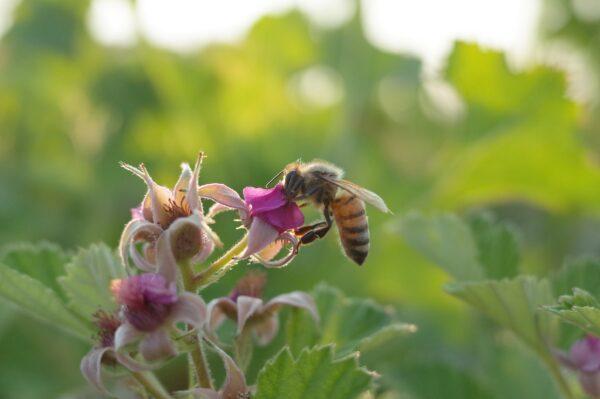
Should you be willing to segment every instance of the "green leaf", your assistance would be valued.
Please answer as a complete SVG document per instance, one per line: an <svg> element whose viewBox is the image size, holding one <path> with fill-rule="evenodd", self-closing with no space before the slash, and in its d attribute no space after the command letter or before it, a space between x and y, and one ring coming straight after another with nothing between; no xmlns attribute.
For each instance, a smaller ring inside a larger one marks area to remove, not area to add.
<svg viewBox="0 0 600 399"><path fill-rule="evenodd" d="M404 217L400 224L400 232L409 244L431 261L446 271L455 278L459 280L480 280L485 276L478 260L479 256L477 246L468 227L457 217L449 214L427 217L421 214L414 212Z"/></svg>
<svg viewBox="0 0 600 399"><path fill-rule="evenodd" d="M50 288L63 299L65 297L63 292L56 279L65 273L64 269L69 257L56 245L46 242L34 243L20 243L10 244L2 248L0 255L0 262L11 267L15 270L39 281Z"/></svg>
<svg viewBox="0 0 600 399"><path fill-rule="evenodd" d="M573 288L577 287L587 291L596 297L600 297L600 260L591 258L579 258L581 259L572 260L565 262L564 266L556 273L551 276L555 294L568 294Z"/></svg>
<svg viewBox="0 0 600 399"><path fill-rule="evenodd" d="M551 304L553 300L550 283L544 279L540 280L530 276L519 276L513 279L504 279L499 281L465 282L447 284L446 291L468 303L494 320L502 326L512 331L528 345L540 353L546 352L545 342L551 342L556 332L556 327L548 317L538 311L541 306Z"/></svg>
<svg viewBox="0 0 600 399"><path fill-rule="evenodd" d="M58 280L69 298L69 305L73 310L86 319L91 319L91 315L99 309L111 310L116 306L109 290L111 280L123 278L127 275L116 254L104 244L95 244L86 249L80 249L66 267L67 274Z"/></svg>
<svg viewBox="0 0 600 399"><path fill-rule="evenodd" d="M519 247L514 233L510 227L504 223L495 222L489 214L483 214L475 217L469 220L469 225L471 229L472 235L477 245L479 254L478 258L479 262L484 269L487 277L492 278L498 278L513 277L517 275L519 262Z"/></svg>
<svg viewBox="0 0 600 399"><path fill-rule="evenodd" d="M551 306L545 306L544 309L553 314L556 315L566 322L574 325L589 333L600 336L600 303L593 295L586 291L575 287L572 295L564 295L559 297L558 304Z"/></svg>
<svg viewBox="0 0 600 399"><path fill-rule="evenodd" d="M294 359L290 351L286 348L279 353L274 359L268 362L258 375L256 399L302 399L306 398L317 399L352 399L369 389L373 375L358 365L357 357L353 355L334 361L332 345L303 351L298 358Z"/></svg>
<svg viewBox="0 0 600 399"><path fill-rule="evenodd" d="M339 290L321 283L313 292L313 296L318 307L321 323L317 328L305 312L293 312L288 319L286 326L287 342L293 354L298 354L304 348L311 347L317 344L335 344L336 356L344 356L358 350L363 351L386 343L399 337L415 331L414 325L397 322L394 318L391 309L387 309L370 300L352 298L348 298Z"/></svg>
<svg viewBox="0 0 600 399"><path fill-rule="evenodd" d="M27 275L20 273L6 265L0 264L0 296L17 306L22 310L39 319L80 338L87 339L91 336L91 330L71 312L67 308L55 292L38 281Z"/></svg>

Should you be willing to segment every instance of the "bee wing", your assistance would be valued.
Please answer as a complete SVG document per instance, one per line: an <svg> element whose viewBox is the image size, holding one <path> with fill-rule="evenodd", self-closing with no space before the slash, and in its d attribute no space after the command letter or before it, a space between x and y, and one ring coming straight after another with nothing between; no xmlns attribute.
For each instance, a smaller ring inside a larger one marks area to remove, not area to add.
<svg viewBox="0 0 600 399"><path fill-rule="evenodd" d="M373 192L367 189L349 181L342 179L336 179L326 176L321 175L319 177L333 184L355 196L369 204L386 213L391 212L387 206L384 201L380 196Z"/></svg>

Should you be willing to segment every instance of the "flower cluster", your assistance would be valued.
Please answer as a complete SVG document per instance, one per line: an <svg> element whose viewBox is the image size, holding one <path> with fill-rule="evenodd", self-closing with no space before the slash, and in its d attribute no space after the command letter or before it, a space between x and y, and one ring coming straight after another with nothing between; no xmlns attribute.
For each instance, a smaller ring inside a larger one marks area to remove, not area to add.
<svg viewBox="0 0 600 399"><path fill-rule="evenodd" d="M293 231L304 224L304 217L298 205L286 198L281 183L272 188L247 187L243 191L243 199L236 191L221 183L197 184L204 155L200 153L193 168L184 163L178 180L172 189L156 184L144 165L137 167L122 163L124 168L143 180L148 190L139 206L131 210L132 219L125 226L119 242L119 254L129 276L111 281L110 289L116 308L99 310L94 316L97 328L96 345L81 361L81 371L90 383L104 393L108 394L101 377L103 366L122 367L134 373L144 373L162 365L163 361L183 352L189 352L197 373L197 386L186 393L191 396L217 398L248 398L250 389L238 364L220 346L217 329L228 318L236 322L238 336L255 336L258 344L267 345L278 332L277 311L285 305L306 309L315 320L319 319L315 303L309 295L298 291L280 295L265 303L261 298L266 280L264 274L251 273L240 281L229 296L213 299L207 306L197 291L208 283L215 281L227 270L242 259L250 259L270 267L283 267L297 255L298 241ZM211 227L219 213L232 210L239 214L240 227L246 230L244 238L207 266L202 266L223 243ZM203 352L206 342L220 355L228 376L220 390L214 388L208 372L201 373L207 367ZM275 258L287 243L290 247L289 253L279 258ZM203 208L203 200L214 202L206 214Z"/></svg>

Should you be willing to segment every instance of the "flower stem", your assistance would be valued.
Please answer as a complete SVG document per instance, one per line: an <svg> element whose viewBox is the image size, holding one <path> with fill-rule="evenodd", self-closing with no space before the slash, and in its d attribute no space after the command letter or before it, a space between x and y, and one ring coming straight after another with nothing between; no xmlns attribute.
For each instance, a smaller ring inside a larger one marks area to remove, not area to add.
<svg viewBox="0 0 600 399"><path fill-rule="evenodd" d="M247 233L238 243L233 246L224 254L207 268L194 277L194 285L197 289L213 283L217 281L237 263L235 257L241 253L246 247L248 239Z"/></svg>
<svg viewBox="0 0 600 399"><path fill-rule="evenodd" d="M131 375L141 384L150 395L156 399L172 399L172 397L165 389L155 376L149 372L135 372Z"/></svg>
<svg viewBox="0 0 600 399"><path fill-rule="evenodd" d="M206 359L203 348L202 343L197 334L194 334L193 339L193 348L189 355L189 359L188 363L192 366L195 374L195 378L199 385L204 388L213 388L213 386L209 368ZM195 293L196 289L194 282L194 275L192 265L188 262L182 262L180 266L184 288L186 291ZM190 325L188 328L192 328Z"/></svg>

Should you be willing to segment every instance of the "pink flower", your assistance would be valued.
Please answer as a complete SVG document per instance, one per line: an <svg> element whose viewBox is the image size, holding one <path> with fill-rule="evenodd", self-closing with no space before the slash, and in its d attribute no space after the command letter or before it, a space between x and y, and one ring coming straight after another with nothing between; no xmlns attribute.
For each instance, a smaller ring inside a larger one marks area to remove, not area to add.
<svg viewBox="0 0 600 399"><path fill-rule="evenodd" d="M206 327L209 335L213 335L220 325L228 318L236 322L238 335L244 333L247 329L251 329L260 345L265 345L272 341L279 329L278 312L282 306L290 306L307 310L318 324L319 317L316 305L312 297L305 292L295 291L277 296L265 303L261 298L263 288L266 282L266 276L262 274L250 273L240 280L229 296L215 299L208 304Z"/></svg>
<svg viewBox="0 0 600 399"><path fill-rule="evenodd" d="M162 235L158 240L156 257L158 266L158 273L148 273L113 281L111 288L116 300L121 306L121 315L122 323L115 333L115 350L120 351L129 344L139 340L139 351L145 360L152 361L175 355L176 349L170 339L170 329L175 327L176 323L183 322L197 329L201 329L205 321L206 309L204 302L199 296L188 292L178 295L176 287L176 260L170 247L170 241L166 235Z"/></svg>
<svg viewBox="0 0 600 399"><path fill-rule="evenodd" d="M243 191L244 197L243 201L236 192L223 186L218 190L211 186L211 194L199 187L199 195L214 200L217 204L211 208L207 216L211 218L222 211L233 209L238 210L243 224L248 230L248 243L246 249L239 257L244 258L251 257L269 267L281 267L290 262L296 254L297 237L291 232L304 224L304 217L297 204L285 197L283 186L279 184L273 188L269 189L253 187L246 187ZM288 255L276 261L272 261L273 257L278 253L286 242L292 244L292 249Z"/></svg>
<svg viewBox="0 0 600 399"><path fill-rule="evenodd" d="M156 183L143 165L138 168L123 163L122 167L136 175L146 183L148 190L140 206L131 210L132 219L125 227L119 243L119 252L124 263L128 266L130 257L137 267L148 272L155 272L157 267L152 255L155 251L157 239L164 233L168 234L176 260L190 259L196 263L202 262L213 252L215 245L220 245L220 241L217 235L211 230L203 213L202 204L197 193L198 187L197 183L203 157L201 152L198 157L193 171L187 163L181 164L182 172L177 182L172 190ZM134 245L138 242L144 242L144 255L140 254Z"/></svg>
<svg viewBox="0 0 600 399"><path fill-rule="evenodd" d="M600 396L600 338L588 334L584 339L579 340L573 344L568 354L561 352L557 353L559 359L563 365L578 373L580 383L585 392L592 397L596 397Z"/></svg>

